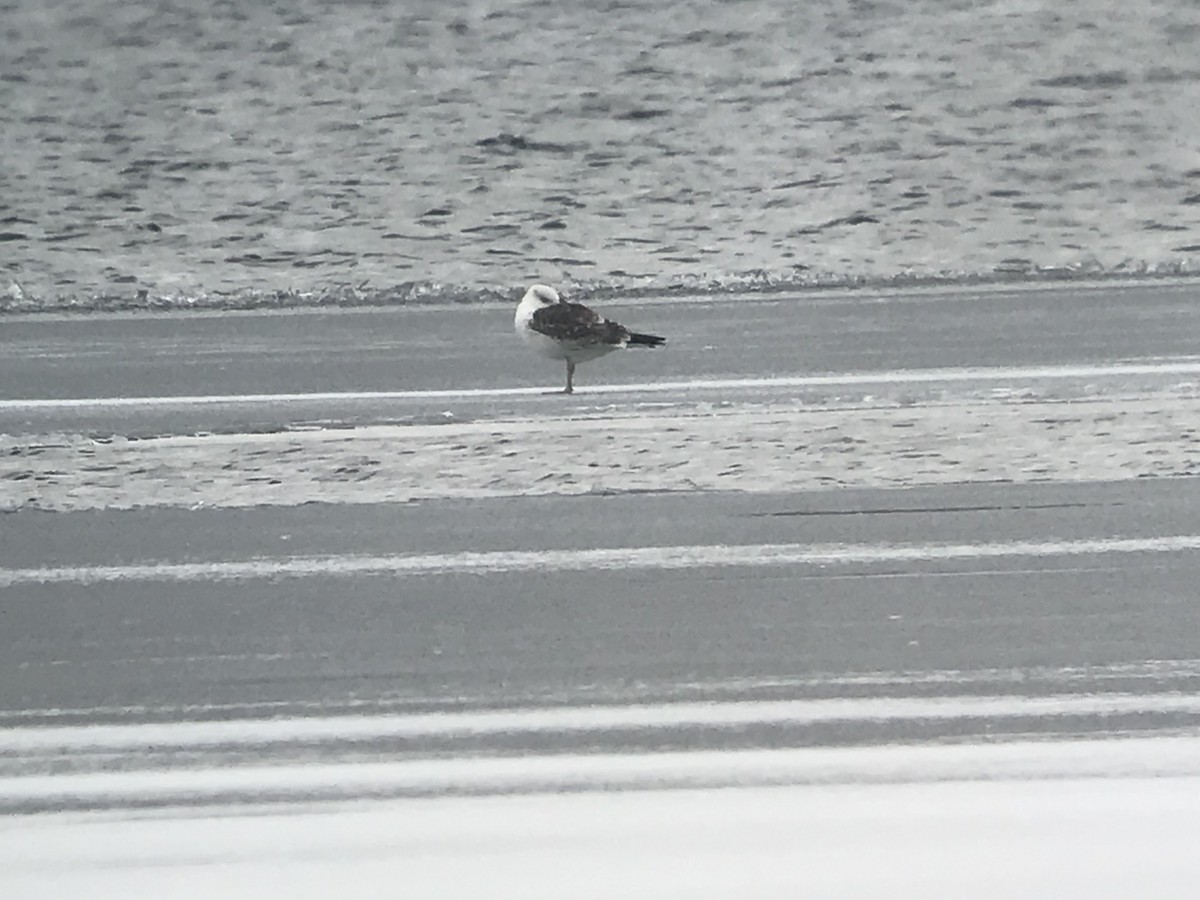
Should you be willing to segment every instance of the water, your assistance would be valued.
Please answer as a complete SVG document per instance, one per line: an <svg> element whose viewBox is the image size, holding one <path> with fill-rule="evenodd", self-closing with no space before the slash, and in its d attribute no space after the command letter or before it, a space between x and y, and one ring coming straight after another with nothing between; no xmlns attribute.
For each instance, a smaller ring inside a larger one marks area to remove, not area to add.
<svg viewBox="0 0 1200 900"><path fill-rule="evenodd" d="M1200 8L1190 0L1058 2L1054 0L852 0L463 2L224 1L197 5L174 0L0 0L0 308L283 302L379 302L506 295L536 278L580 291L720 290L765 284L1071 273L1194 272L1200 265Z"/></svg>

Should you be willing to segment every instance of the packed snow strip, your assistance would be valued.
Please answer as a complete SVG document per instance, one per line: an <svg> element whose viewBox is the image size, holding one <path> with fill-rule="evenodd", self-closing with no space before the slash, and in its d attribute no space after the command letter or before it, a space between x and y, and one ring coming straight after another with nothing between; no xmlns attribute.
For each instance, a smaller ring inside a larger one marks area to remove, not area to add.
<svg viewBox="0 0 1200 900"><path fill-rule="evenodd" d="M430 758L364 763L338 763L210 768L174 768L142 771L0 777L0 806L44 805L53 807L289 800L413 794L494 793L803 784L902 783L966 780L1167 777L1200 776L1200 735L1053 742L1033 741L987 744L940 744L764 750Z"/></svg>
<svg viewBox="0 0 1200 900"><path fill-rule="evenodd" d="M791 403L664 412L610 413L579 418L544 418L421 426L395 426L251 435L220 435L98 442L84 435L0 436L0 509L70 510L151 506L195 507L400 502L423 499L651 491L726 490L756 492L861 487L901 487L947 483L1118 480L1200 474L1200 398L1187 392L1071 403L1032 403L991 400L935 405L817 408Z"/></svg>
<svg viewBox="0 0 1200 900"><path fill-rule="evenodd" d="M395 715L314 717L82 726L14 727L0 731L0 754L16 755L143 751L179 751L223 747L362 742L387 739L448 738L530 734L553 734L692 729L743 729L758 726L806 726L833 723L918 721L990 718L1052 719L1064 717L1172 714L1200 715L1200 695L1107 693L1036 696L1000 695L983 696L843 698L761 701L687 702L626 705L557 707Z"/></svg>
<svg viewBox="0 0 1200 900"><path fill-rule="evenodd" d="M94 566L0 569L0 588L26 584L92 584L132 581L181 582L247 580L283 577L355 577L374 575L498 574L537 571L594 571L665 570L717 567L822 566L1061 557L1114 554L1173 553L1200 550L1200 534L1139 538L1102 538L1077 540L899 544L809 544L699 545L512 551L461 551L441 554L345 555L270 558L196 563L160 563Z"/></svg>

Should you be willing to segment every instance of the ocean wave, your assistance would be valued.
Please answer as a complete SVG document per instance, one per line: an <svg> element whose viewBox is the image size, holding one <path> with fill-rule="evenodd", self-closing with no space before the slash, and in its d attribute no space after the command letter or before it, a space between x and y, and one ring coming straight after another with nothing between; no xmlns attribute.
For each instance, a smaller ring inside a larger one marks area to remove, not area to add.
<svg viewBox="0 0 1200 900"><path fill-rule="evenodd" d="M1200 272L1200 266L1184 260L1158 266L1128 261L1108 268L1095 263L1072 266L1040 267L1026 261L1014 260L989 272L902 273L884 277L807 273L740 272L723 278L683 277L664 282L635 283L616 280L570 281L562 285L563 294L573 299L644 300L648 298L715 299L776 294L802 295L829 289L866 290L994 286L1035 286L1057 283L1194 279ZM13 282L0 296L0 315L7 314L185 311L232 311L488 304L517 302L527 286L459 285L422 281L385 286L339 285L304 291L289 290L267 291L250 289L232 292L194 293L108 292L31 296Z"/></svg>

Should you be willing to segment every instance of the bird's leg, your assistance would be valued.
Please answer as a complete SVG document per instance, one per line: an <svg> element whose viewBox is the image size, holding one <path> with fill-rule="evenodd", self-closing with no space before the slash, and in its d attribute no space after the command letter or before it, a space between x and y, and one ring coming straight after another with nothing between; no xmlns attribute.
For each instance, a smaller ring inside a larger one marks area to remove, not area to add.
<svg viewBox="0 0 1200 900"><path fill-rule="evenodd" d="M569 394L573 394L573 376L575 368L575 364L571 361L567 359L567 381L564 393Z"/></svg>

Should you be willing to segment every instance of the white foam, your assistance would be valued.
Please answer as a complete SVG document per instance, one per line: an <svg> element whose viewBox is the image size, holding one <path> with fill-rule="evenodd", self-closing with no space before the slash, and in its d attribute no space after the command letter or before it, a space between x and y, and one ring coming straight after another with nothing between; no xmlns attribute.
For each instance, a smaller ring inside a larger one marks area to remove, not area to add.
<svg viewBox="0 0 1200 900"><path fill-rule="evenodd" d="M589 385L586 394L658 394L694 391L758 390L847 387L866 385L954 383L1148 376L1200 375L1200 359L1185 358L1131 363L1009 367L946 368L922 370L898 370L825 375L719 379ZM545 395L545 387L467 389L172 396L0 399L0 412L64 409L82 411L94 409L309 403L342 403L358 401L427 401L489 399Z"/></svg>
<svg viewBox="0 0 1200 900"><path fill-rule="evenodd" d="M953 780L1043 779L1098 777L1200 777L1200 735L1054 742L1024 741L990 744L879 746L626 754L569 754L485 757L423 758L371 763L334 763L166 769L0 777L0 804L160 804L293 799L407 793L471 792L496 793L578 790L647 789L774 784L914 783Z"/></svg>
<svg viewBox="0 0 1200 900"><path fill-rule="evenodd" d="M180 749L374 740L644 730L687 728L740 729L756 726L803 726L839 722L883 722L1017 717L1046 720L1067 716L1109 716L1139 714L1200 714L1200 695L1103 693L1036 696L1000 695L979 696L838 698L764 701L689 702L493 710L397 715L312 717L189 722L11 728L0 730L0 753L17 754Z"/></svg>
<svg viewBox="0 0 1200 900"><path fill-rule="evenodd" d="M938 562L1138 553L1176 553L1200 549L1200 534L1138 538L1096 538L1075 540L890 544L806 544L704 545L471 552L467 551L439 554L345 555L268 558L234 561L22 568L0 569L0 588L24 584L92 584L131 581L191 582L293 577L358 577L372 575L424 575L547 571L667 570L712 567L813 566L918 562Z"/></svg>

